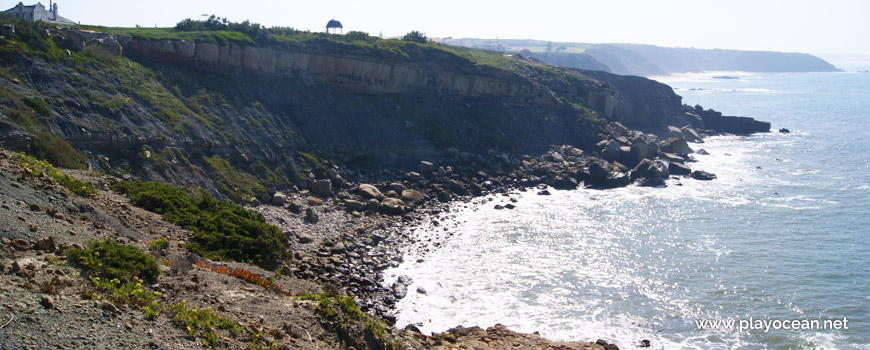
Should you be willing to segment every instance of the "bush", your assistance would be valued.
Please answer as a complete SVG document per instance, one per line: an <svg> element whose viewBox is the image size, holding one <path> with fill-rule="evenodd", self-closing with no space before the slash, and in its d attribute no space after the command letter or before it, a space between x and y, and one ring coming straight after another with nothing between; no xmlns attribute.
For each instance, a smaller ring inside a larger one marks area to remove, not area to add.
<svg viewBox="0 0 870 350"><path fill-rule="evenodd" d="M420 43L427 43L428 39L425 34L418 31L412 31L403 36L402 40L415 42Z"/></svg>
<svg viewBox="0 0 870 350"><path fill-rule="evenodd" d="M85 169L85 164L86 158L62 138L49 132L40 131L35 133L35 137L31 142L28 152L34 155L36 158L45 160L54 165L62 168L73 169Z"/></svg>
<svg viewBox="0 0 870 350"><path fill-rule="evenodd" d="M65 174L57 170L48 162L39 160L23 153L16 153L15 157L21 167L28 169L30 173L33 177L38 178L43 174L65 188L80 196L87 197L94 197L97 193L91 184L80 181Z"/></svg>
<svg viewBox="0 0 870 350"><path fill-rule="evenodd" d="M65 253L69 260L90 270L93 276L108 280L116 279L122 282L136 281L136 277L151 281L155 281L160 272L157 263L150 257L134 246L119 243L113 239L107 238L102 241L90 241L86 249L68 249Z"/></svg>
<svg viewBox="0 0 870 350"><path fill-rule="evenodd" d="M174 186L157 182L132 181L117 183L111 189L126 194L135 205L163 215L166 220L193 231L193 236L186 246L190 251L213 260L230 260L251 262L265 268L273 268L276 261L283 254L283 247L287 240L278 228L267 223L261 214L227 201L218 201L203 191L196 199L186 192Z"/></svg>

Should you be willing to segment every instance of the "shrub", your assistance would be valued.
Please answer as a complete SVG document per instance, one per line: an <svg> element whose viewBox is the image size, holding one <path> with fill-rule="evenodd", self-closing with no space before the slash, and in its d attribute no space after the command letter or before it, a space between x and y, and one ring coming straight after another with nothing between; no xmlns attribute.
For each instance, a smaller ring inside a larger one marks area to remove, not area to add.
<svg viewBox="0 0 870 350"><path fill-rule="evenodd" d="M23 153L16 153L15 156L20 166L28 170L33 177L38 178L43 174L60 185L80 196L87 197L94 197L97 193L91 184L80 181L69 176L57 170L48 162L39 160Z"/></svg>
<svg viewBox="0 0 870 350"><path fill-rule="evenodd" d="M88 247L84 249L70 248L65 253L69 260L90 270L92 275L101 279L110 280L116 279L120 282L127 282L136 281L138 277L151 281L156 280L159 274L158 264L150 257L134 246L120 243L109 237L102 241L92 241L88 243Z"/></svg>
<svg viewBox="0 0 870 350"><path fill-rule="evenodd" d="M62 168L73 169L85 169L85 164L86 158L62 138L49 132L42 131L38 131L30 144L29 153L33 154L36 158L45 160L54 165Z"/></svg>
<svg viewBox="0 0 870 350"><path fill-rule="evenodd" d="M428 39L425 34L418 31L411 31L403 36L402 40L415 42L420 43L427 43Z"/></svg>
<svg viewBox="0 0 870 350"><path fill-rule="evenodd" d="M282 255L283 247L287 239L278 228L267 223L261 214L227 201L214 200L208 193L201 192L196 199L186 192L174 186L157 182L132 181L117 183L111 189L126 194L135 205L163 215L166 220L193 231L193 236L186 246L190 251L213 260L230 260L251 262L265 268L272 268L278 257Z"/></svg>

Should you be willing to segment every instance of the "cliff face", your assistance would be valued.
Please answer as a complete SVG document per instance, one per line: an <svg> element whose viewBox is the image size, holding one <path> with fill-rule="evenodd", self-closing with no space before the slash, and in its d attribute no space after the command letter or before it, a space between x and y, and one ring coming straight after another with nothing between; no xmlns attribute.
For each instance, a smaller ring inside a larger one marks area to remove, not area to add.
<svg viewBox="0 0 870 350"><path fill-rule="evenodd" d="M358 168L408 167L423 159L438 159L449 150L483 154L491 150L519 154L541 154L554 144L567 144L588 149L610 133L608 122L619 122L628 127L652 131L671 125L705 129L703 119L685 106L669 87L646 79L543 65L537 60L493 54L477 57L431 46L402 43L403 55L318 42L284 47L174 39L157 40L63 28L53 39L72 53L58 61L25 56L8 57L21 73L19 86L4 78L4 86L14 97L8 105L26 112L25 96L34 96L47 106L37 122L90 156L94 167L119 168L151 178L206 188L214 192L235 192L252 183L251 174L265 175L273 185L289 177L291 182L308 176L299 169L320 166L299 154L313 154ZM8 131L2 143L27 143L27 128L3 118L0 128ZM478 63L477 59L497 62Z"/></svg>

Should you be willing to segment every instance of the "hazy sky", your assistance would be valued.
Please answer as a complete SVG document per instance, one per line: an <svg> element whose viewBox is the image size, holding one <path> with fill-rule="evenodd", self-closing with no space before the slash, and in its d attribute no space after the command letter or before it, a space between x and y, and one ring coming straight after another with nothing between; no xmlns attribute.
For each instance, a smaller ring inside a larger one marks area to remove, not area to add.
<svg viewBox="0 0 870 350"><path fill-rule="evenodd" d="M334 18L343 22L344 31L359 30L373 35L398 36L417 29L431 37L508 38L597 43L614 42L653 44L662 46L784 51L792 52L870 55L870 0L596 0L570 1L536 0L461 1L451 0L430 1L324 0L289 1L167 0L134 1L120 0L60 0L59 14L80 23L110 26L171 26L185 18L199 18L203 14L214 14L235 21L249 20L269 26L277 25L322 32L327 21ZM12 8L18 1L2 0L3 8Z"/></svg>

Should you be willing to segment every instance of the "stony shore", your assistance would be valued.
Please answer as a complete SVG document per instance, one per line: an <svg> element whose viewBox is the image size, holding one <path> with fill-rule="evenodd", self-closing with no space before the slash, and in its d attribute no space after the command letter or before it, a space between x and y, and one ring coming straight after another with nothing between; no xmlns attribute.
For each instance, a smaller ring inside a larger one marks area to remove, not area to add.
<svg viewBox="0 0 870 350"><path fill-rule="evenodd" d="M223 335L218 341L221 348L240 349L263 344L282 349L379 349L401 344L403 349L505 349L521 347L532 349L615 349L605 341L553 343L535 334L514 333L499 325L487 329L458 327L441 334L422 335L413 326L397 328L388 325L375 316L364 316L358 320L325 315L320 304L300 296L323 293L355 295L357 305L369 315L382 315L386 321L394 320L392 306L406 291L401 283L385 288L380 285L382 270L403 260L399 250L414 241L410 232L421 223L431 224L449 214L448 201L471 198L472 194L442 196L429 194L430 188L444 188L438 177L440 167L433 167L431 175L412 175L401 182L407 183L400 211L390 207L391 198L401 198L397 186L386 185L382 199L372 187L348 183L329 195L316 196L305 190L286 195L272 194L269 203L255 207L292 238L287 249L293 256L272 272L249 264L216 262L190 254L183 246L193 233L164 221L160 215L132 206L124 196L108 191L108 185L118 179L92 172L66 171L70 176L93 184L99 191L95 198L77 197L44 176L37 176L17 164L12 153L0 149L0 219L4 223L0 243L0 347L17 349L72 348L99 349L107 348L202 349L201 338L183 330L167 307L156 318L146 318L139 307L88 295L93 288L78 265L66 261L63 250L86 245L89 240L110 237L139 248L160 261L161 276L146 288L162 294L161 305L182 304L220 314L244 330L240 335ZM273 280L281 293L217 271L212 266L235 269ZM348 202L366 196L374 197L360 210L349 209ZM154 251L148 244L162 238L168 241L168 248ZM493 183L482 190L488 193L506 189ZM421 189L422 197L408 189Z"/></svg>

